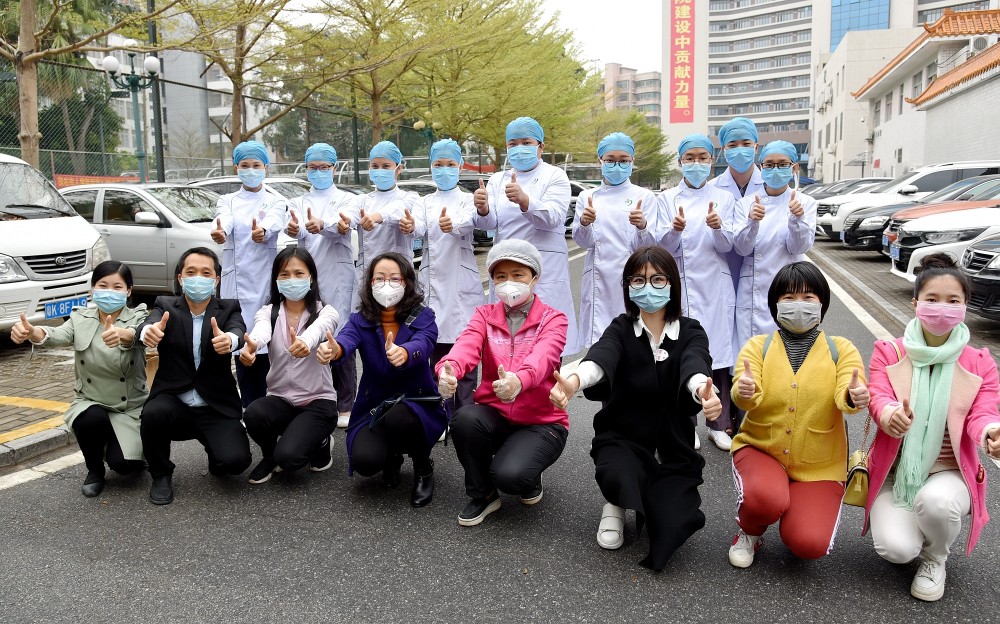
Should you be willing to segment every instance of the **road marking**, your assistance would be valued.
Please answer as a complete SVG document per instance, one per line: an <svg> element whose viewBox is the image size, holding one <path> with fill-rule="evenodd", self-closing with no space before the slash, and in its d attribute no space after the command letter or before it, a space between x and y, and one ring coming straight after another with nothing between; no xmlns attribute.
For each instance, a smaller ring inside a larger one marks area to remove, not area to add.
<svg viewBox="0 0 1000 624"><path fill-rule="evenodd" d="M826 277L829 283L831 291L866 328L876 339L891 341L896 337L874 318L829 275L820 268L821 273Z"/></svg>
<svg viewBox="0 0 1000 624"><path fill-rule="evenodd" d="M45 463L4 476L0 478L0 490L6 489L41 478L48 475L54 474L69 467L83 463L84 460L81 452L78 451Z"/></svg>
<svg viewBox="0 0 1000 624"><path fill-rule="evenodd" d="M835 261L822 251L814 246L809 253L821 256L824 260L827 266L837 273L843 279L852 283L854 287L858 289L879 306L883 311L891 316L904 327L909 323L910 318L902 312L880 294L858 280L843 269L838 266Z"/></svg>
<svg viewBox="0 0 1000 624"><path fill-rule="evenodd" d="M5 396L0 395L0 405L5 405L19 407L23 407L50 411L63 412L69 408L70 403L40 399L35 399L23 397Z"/></svg>
<svg viewBox="0 0 1000 624"><path fill-rule="evenodd" d="M63 417L55 417L41 421L7 432L0 434L0 445L29 435L61 426L64 422Z"/></svg>

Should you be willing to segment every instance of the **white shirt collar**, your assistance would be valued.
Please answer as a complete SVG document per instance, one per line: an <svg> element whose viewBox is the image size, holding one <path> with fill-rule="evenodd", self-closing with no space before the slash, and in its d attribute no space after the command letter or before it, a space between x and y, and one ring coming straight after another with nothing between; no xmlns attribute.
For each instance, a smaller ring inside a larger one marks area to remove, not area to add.
<svg viewBox="0 0 1000 624"><path fill-rule="evenodd" d="M655 344L654 348L658 347L662 343L665 336L673 340L677 340L679 333L679 321L667 322L662 331ZM645 324L640 315L635 321L633 325L636 337L640 337L645 332L651 340L656 338Z"/></svg>

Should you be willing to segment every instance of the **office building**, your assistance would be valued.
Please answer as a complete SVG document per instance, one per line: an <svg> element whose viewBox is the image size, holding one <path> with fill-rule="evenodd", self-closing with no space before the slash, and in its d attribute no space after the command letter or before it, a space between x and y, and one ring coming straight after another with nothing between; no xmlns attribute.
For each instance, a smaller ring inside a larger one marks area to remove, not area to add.
<svg viewBox="0 0 1000 624"><path fill-rule="evenodd" d="M626 110L637 110L643 114L647 122L658 127L661 125L661 73L653 71L640 73L633 69L625 67L617 63L607 63L604 70L605 81L604 90L605 105L607 110L621 109Z"/></svg>

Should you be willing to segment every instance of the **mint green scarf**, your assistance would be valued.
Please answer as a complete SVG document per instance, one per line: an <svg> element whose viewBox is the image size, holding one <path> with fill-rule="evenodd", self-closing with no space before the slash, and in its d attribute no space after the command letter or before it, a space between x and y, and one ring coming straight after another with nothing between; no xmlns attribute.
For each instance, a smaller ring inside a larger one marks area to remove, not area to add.
<svg viewBox="0 0 1000 624"><path fill-rule="evenodd" d="M910 429L904 438L893 489L894 502L896 506L912 509L915 497L925 482L942 449L955 364L969 340L969 330L965 324L961 323L953 329L946 342L939 347L931 347L926 344L921 326L917 319L913 319L906 327L902 341L913 368L910 401L913 418Z"/></svg>

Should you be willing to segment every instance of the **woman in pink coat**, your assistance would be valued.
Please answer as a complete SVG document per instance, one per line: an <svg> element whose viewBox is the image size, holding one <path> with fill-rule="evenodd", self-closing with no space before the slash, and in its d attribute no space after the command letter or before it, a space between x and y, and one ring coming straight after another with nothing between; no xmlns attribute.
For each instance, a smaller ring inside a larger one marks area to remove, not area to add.
<svg viewBox="0 0 1000 624"><path fill-rule="evenodd" d="M447 398L454 394L459 379L482 362L482 381L474 395L474 403L458 409L450 423L457 456L465 471L466 491L471 499L459 515L458 521L461 526L475 526L501 506L499 491L520 496L522 504L533 505L542 499L542 472L556 461L564 449L569 425L567 412L552 405L548 400L553 374L560 367L560 357L566 342L568 322L565 314L541 301L533 292L542 268L540 252L526 240L509 239L492 246L486 264L500 302L477 307L468 325L458 337L452 349L436 365L441 396Z"/></svg>
<svg viewBox="0 0 1000 624"><path fill-rule="evenodd" d="M988 350L968 346L969 331L963 320L971 286L948 255L934 253L921 261L914 287L915 319L909 323L902 338L876 343L870 366L870 413L878 429L869 457L870 484L866 509L865 532L870 527L877 554L891 562L903 565L919 557L921 562L911 585L911 594L920 600L935 601L944 596L945 566L951 546L961 532L962 516L972 514L966 554L970 554L989 517L985 506L986 475L977 453L977 447L993 458L1000 458L1000 417L998 413L998 370Z"/></svg>

